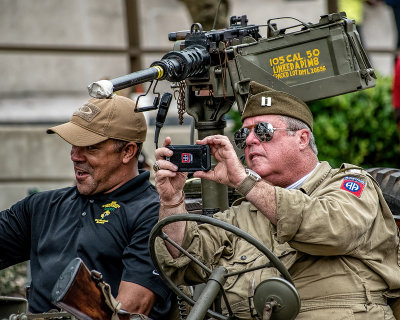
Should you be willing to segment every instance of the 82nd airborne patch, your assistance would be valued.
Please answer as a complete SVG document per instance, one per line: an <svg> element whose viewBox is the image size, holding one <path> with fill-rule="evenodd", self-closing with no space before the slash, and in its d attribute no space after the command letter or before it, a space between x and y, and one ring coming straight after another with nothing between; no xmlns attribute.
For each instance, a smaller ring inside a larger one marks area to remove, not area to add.
<svg viewBox="0 0 400 320"><path fill-rule="evenodd" d="M365 182L359 179L352 177L351 177L348 176L343 179L343 182L340 188L341 189L349 192L360 198L363 190L365 186Z"/></svg>

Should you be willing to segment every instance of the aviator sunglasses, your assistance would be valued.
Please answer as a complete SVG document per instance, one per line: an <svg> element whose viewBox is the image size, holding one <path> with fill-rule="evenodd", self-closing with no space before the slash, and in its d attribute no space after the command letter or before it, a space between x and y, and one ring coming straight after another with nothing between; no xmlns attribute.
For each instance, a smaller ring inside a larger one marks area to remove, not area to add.
<svg viewBox="0 0 400 320"><path fill-rule="evenodd" d="M261 122L249 127L244 127L235 132L234 137L234 141L237 148L242 149L246 148L246 140L250 133L253 128L256 137L262 142L266 142L272 140L273 136L275 130L280 130L293 131L285 128L274 128L271 123L265 122Z"/></svg>

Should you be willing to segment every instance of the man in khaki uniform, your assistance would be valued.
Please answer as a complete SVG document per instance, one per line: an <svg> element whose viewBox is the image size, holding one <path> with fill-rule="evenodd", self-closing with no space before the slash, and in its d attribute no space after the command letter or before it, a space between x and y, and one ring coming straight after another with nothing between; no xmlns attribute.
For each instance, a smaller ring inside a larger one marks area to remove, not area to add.
<svg viewBox="0 0 400 320"><path fill-rule="evenodd" d="M319 162L312 132L313 117L306 104L295 97L252 82L248 99L242 116L243 126L235 135L235 143L240 148L244 148L248 168L243 167L227 137L218 135L205 138L197 143L208 144L218 163L213 171L197 172L193 176L219 182L233 187L246 198L240 203L214 216L237 226L257 238L271 249L281 260L289 271L301 298L301 310L296 319L395 319L387 301L388 297L398 297L400 284L399 249L398 231L392 215L374 179L364 169L344 163L340 169L334 169L326 162ZM267 259L247 243L216 227L188 222L178 222L165 227L164 232L211 268L218 264L222 264L231 271L252 267ZM187 174L176 172L176 166L164 159L173 152L164 147L156 150L156 186L160 195L160 219L171 215L185 212L183 188ZM224 286L233 311L241 319L251 319L248 302L248 298L254 293L254 289L261 281L278 274L274 268L268 268L229 278ZM204 272L176 250L160 240L158 249L162 257L162 263L175 282L196 281L205 277ZM172 141L167 137L164 146Z"/></svg>

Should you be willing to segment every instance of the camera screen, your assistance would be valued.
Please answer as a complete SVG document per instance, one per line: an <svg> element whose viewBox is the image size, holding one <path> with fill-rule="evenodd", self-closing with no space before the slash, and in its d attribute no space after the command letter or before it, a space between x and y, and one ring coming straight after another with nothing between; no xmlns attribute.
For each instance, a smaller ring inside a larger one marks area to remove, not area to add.
<svg viewBox="0 0 400 320"><path fill-rule="evenodd" d="M188 171L209 170L210 157L209 150L208 146L203 146L198 145L194 146L170 146L174 153L174 155L166 159L170 161L179 167L179 171Z"/></svg>
<svg viewBox="0 0 400 320"><path fill-rule="evenodd" d="M191 167L201 168L202 161L202 150L200 149L196 149L194 150L186 151L174 150L174 154L169 160L181 168L193 168Z"/></svg>

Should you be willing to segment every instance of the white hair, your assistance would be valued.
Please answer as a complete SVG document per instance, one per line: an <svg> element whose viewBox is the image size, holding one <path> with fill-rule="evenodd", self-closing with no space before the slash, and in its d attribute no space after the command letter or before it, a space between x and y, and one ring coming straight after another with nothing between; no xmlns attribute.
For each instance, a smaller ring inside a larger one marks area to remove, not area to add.
<svg viewBox="0 0 400 320"><path fill-rule="evenodd" d="M288 131L288 134L293 135L295 134L295 131L302 129L306 129L309 131L310 135L309 146L315 155L318 155L318 150L316 145L314 136L309 126L302 121L291 117L280 115L280 118L286 123Z"/></svg>

